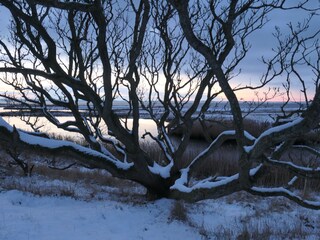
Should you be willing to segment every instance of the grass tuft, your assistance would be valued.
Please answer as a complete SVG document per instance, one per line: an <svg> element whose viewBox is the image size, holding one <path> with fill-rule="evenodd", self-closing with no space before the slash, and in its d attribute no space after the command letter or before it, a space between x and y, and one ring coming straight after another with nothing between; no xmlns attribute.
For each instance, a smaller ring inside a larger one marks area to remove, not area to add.
<svg viewBox="0 0 320 240"><path fill-rule="evenodd" d="M175 220L187 223L189 219L188 216L188 211L183 201L175 201L173 204L172 209L171 207L170 218L171 220Z"/></svg>

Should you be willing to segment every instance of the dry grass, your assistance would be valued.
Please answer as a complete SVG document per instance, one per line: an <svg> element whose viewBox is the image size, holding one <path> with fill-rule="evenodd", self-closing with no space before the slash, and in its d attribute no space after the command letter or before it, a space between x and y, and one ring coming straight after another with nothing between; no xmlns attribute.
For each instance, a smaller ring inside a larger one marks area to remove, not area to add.
<svg viewBox="0 0 320 240"><path fill-rule="evenodd" d="M213 229L209 229L205 226L205 231L208 236L211 236L207 239L229 239L250 240L259 239L264 240L275 239L319 239L314 237L318 234L318 228L319 224L316 218L311 218L303 211L297 211L289 200L285 200L281 198L274 198L266 200L260 197L253 197L243 192L239 192L225 198L227 202L230 201L229 204L240 203L238 202L245 203L245 208L249 211L234 220L234 222L230 222L230 226L226 225L221 225ZM280 218L289 212L295 212L294 216L295 220L289 219L286 222L286 217ZM198 224L199 229L204 227ZM258 203L262 200L262 204Z"/></svg>
<svg viewBox="0 0 320 240"><path fill-rule="evenodd" d="M198 120L193 124L191 138L194 139L210 140L215 139L218 135L224 131L229 130L234 130L234 124L232 120L222 118L220 119L215 119L206 121L201 124ZM244 129L254 136L257 137L264 131L271 127L271 124L268 122L263 122L250 119L244 119ZM171 134L180 136L184 133L182 128L177 128L172 131Z"/></svg>
<svg viewBox="0 0 320 240"><path fill-rule="evenodd" d="M57 179L68 182L81 182L89 186L93 184L118 188L123 189L134 187L134 188L138 186L131 181L120 179L113 177L105 170L83 170L83 168L73 167L66 170L57 170L49 168L44 162L34 162L35 166L33 172L34 176L42 176L49 180L53 180ZM215 175L230 175L234 174L239 170L236 163L238 154L234 150L234 146L230 145L225 145L209 158L201 164L195 172L194 177L200 178ZM22 172L19 168L7 166L7 159L3 158L0 162L0 169L8 176L23 176ZM151 155L155 157L155 159L159 161L163 159L162 154L163 154L155 143L145 142L142 147ZM180 165L185 165L193 159L203 147L201 144L194 148L190 148L183 159L185 162ZM280 179L279 176L283 177L286 175L275 172L272 173L276 173L275 177L271 177L267 176L266 181L274 184ZM128 193L124 192L119 194L124 196ZM40 192L40 190L35 190L35 192Z"/></svg>
<svg viewBox="0 0 320 240"><path fill-rule="evenodd" d="M63 171L51 169L46 166L44 161L40 162L32 161L33 157L29 156L27 161L31 162L36 165L33 170L33 174L44 176L50 179L59 179L61 180L75 182L80 180L88 184L98 184L103 186L120 187L134 184L130 181L123 180L112 177L110 174L103 170L81 171L77 168L72 168ZM239 153L237 152L234 144L226 144L221 147L198 166L193 173L193 177L198 178L203 178L214 175L221 176L229 176L238 172L239 170L237 161L239 157ZM267 170L263 177L258 180L257 184L261 186L286 186L290 180L295 176L287 170L275 167L267 167ZM306 179L301 177L294 183L293 188L301 190L303 196L307 198L310 192L315 191L320 191L319 179ZM294 163L305 166L310 166L310 163L318 162L318 165L311 165L314 167L319 167L319 161L315 161L314 157L307 153L295 150L285 155L283 160L287 160L290 158ZM208 145L203 142L195 142L187 151L184 155L180 163L180 167L184 167L194 159L196 155ZM164 159L163 154L156 143L145 142L141 144L143 148L153 159L160 163ZM0 173L7 175L21 175L22 171L18 168L8 166L8 156L7 159L3 153L0 160Z"/></svg>
<svg viewBox="0 0 320 240"><path fill-rule="evenodd" d="M203 122L201 125L199 121L194 122L191 132L191 138L195 140L202 140L211 141L224 131L229 130L234 130L234 124L232 120L228 119L221 118ZM248 132L255 137L261 136L261 133L272 127L271 123L267 121L264 122L251 119L244 119L244 129ZM320 144L320 130L314 130L310 132L300 136L296 141L296 143L299 143L311 145ZM183 132L183 128L179 127L171 131L172 136L182 136Z"/></svg>
<svg viewBox="0 0 320 240"><path fill-rule="evenodd" d="M34 161L35 166L31 178L25 177L20 168L8 165L8 160L4 153L0 158L0 179L2 178L0 185L1 188L9 190L14 189L32 193L39 196L66 196L81 200L100 199L105 197L104 191L111 195L107 197L116 199L120 201L124 201L141 202L145 199L145 189L139 185L131 181L112 177L111 174L104 170L91 170L75 166L65 170L58 170L49 168L44 162ZM81 188L80 192L76 190Z"/></svg>
<svg viewBox="0 0 320 240"><path fill-rule="evenodd" d="M110 176L106 171L99 170L89 171L81 171L77 168L73 168L63 171L59 171L50 169L45 166L43 160L40 165L35 159L44 158L50 158L51 156L35 155L38 153L24 153L27 160L35 164L34 173L52 179L57 179L74 182L81 180L89 184L99 184L105 186L112 186L121 188L123 184L125 186L132 184L132 182L118 179ZM231 176L239 171L237 160L239 156L234 143L226 143L199 165L193 174L193 177L200 178L216 175L221 176ZM265 186L285 186L295 176L286 170L274 167L269 167L263 177L258 180L258 185ZM290 160L299 165L308 166L316 161L318 165L311 165L313 167L319 167L319 161L306 152L294 150L286 154L282 160ZM188 147L180 163L180 168L184 167L189 163L204 149L208 146L208 143L201 141L192 141L190 147ZM307 197L311 191L320 191L320 187L319 180L299 178L292 187L303 191L303 197ZM148 141L141 142L142 147L152 159L161 164L164 158L164 154L155 142ZM8 156L2 150L0 162L0 174L17 175L19 170L13 168L8 166ZM207 124L211 124L208 128L212 137L217 135L231 126L231 122L226 120L224 123L211 122ZM266 123L261 123L251 120L246 120L245 123L246 128L251 129L251 134L256 135L270 126ZM307 135L308 142L315 142L319 139L320 131L315 131ZM80 144L85 145L82 139L69 138L59 135L55 135L54 138L75 141ZM196 130L197 125L196 123L194 131L200 133L200 129ZM307 138L304 135L301 139Z"/></svg>
<svg viewBox="0 0 320 240"><path fill-rule="evenodd" d="M216 175L229 176L234 174L239 171L238 165L239 153L237 152L235 142L228 142L223 145L209 157L199 165L194 174L194 177L198 178ZM207 134L209 134L211 140L215 138L223 131L233 129L233 124L231 120L225 119L218 119L215 121L209 121L205 123L206 126L204 130L199 122L195 122L192 131L192 139L208 140L204 133L205 130ZM267 167L265 175L258 180L258 185L265 186L286 186L288 183L295 175L285 169L277 167ZM285 154L281 160L286 161L291 161L296 164L307 167L320 167L319 160L309 153L304 151L290 150ZM308 179L300 177L294 184L293 187L303 191L303 196L307 197L310 191L320 191L319 179ZM249 119L245 119L244 124L244 128L254 136L256 137L272 126L269 122L261 122ZM203 149L208 145L203 141L194 141L192 147L188 148L184 156L180 167L184 167ZM320 142L320 130L315 130L299 137L295 142L302 144L314 145L318 146ZM174 135L182 135L182 129L178 129L173 132Z"/></svg>
<svg viewBox="0 0 320 240"><path fill-rule="evenodd" d="M95 170L71 169L63 171L50 169L45 166L38 166L35 170L35 174L31 177L26 178L19 174L10 176L6 175L0 183L0 188L8 190L18 190L31 193L38 196L61 196L70 197L75 199L89 201L94 199L96 200L113 199L120 202L124 202L132 204L142 204L147 200L145 196L145 189L139 185L133 182L112 177L107 172L99 170Z"/></svg>
<svg viewBox="0 0 320 240"><path fill-rule="evenodd" d="M304 226L300 223L298 223L293 226L287 226L283 229L275 229L266 221L259 221L254 223L252 222L248 224L244 224L240 227L240 231L237 233L233 233L227 230L218 235L224 235L228 234L229 236L236 235L236 240L252 240L257 239L261 240L278 239L305 239L309 234L307 230L302 227Z"/></svg>
<svg viewBox="0 0 320 240"><path fill-rule="evenodd" d="M84 146L88 145L87 144L84 138L83 138L80 134L79 137L71 136L69 136L65 134L51 133L49 133L47 134L49 138L58 140L62 140L74 142L80 145Z"/></svg>
<svg viewBox="0 0 320 240"><path fill-rule="evenodd" d="M193 173L193 177L198 178L203 178L215 175L220 176L229 176L238 173L239 171L238 163L239 155L234 144L227 144L223 145L198 166ZM270 187L287 186L288 183L295 175L286 169L271 166L266 168L265 175L258 179L257 185ZM296 164L304 166L320 167L319 159L307 152L299 150L292 150L285 154L281 160L285 161L289 160ZM292 187L303 191L303 196L307 198L308 194L313 191L320 191L319 179L308 179L301 177L299 177ZM180 168L184 167L194 159L199 153L201 151L206 148L207 143L199 141L193 141L191 147L187 148L186 153L185 153L179 166ZM157 161L163 160L163 154L159 148L155 143L144 143L143 147L145 151Z"/></svg>
<svg viewBox="0 0 320 240"><path fill-rule="evenodd" d="M170 220L175 220L183 222L185 222L185 223L189 221L188 214L188 210L185 205L183 201L175 201L173 205L172 206L170 213Z"/></svg>

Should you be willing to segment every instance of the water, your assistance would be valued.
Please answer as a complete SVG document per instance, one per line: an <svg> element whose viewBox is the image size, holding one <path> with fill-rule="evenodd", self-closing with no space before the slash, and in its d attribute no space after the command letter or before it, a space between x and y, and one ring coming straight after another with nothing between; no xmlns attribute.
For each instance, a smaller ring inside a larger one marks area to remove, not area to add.
<svg viewBox="0 0 320 240"><path fill-rule="evenodd" d="M37 127L38 126L44 126L39 130L42 132L58 135L66 135L74 137L79 137L80 135L81 134L71 132L67 132L64 130L60 128L58 128L47 120L45 117L38 117ZM140 119L140 126L139 133L141 137L148 130L151 134L156 135L157 133L156 124L150 119ZM32 128L23 121L22 121L20 117L12 116L4 116L3 119L13 126L14 124L17 128L22 129L28 131L32 131ZM60 122L64 122L73 120L73 117L62 116L60 117L58 117L58 118ZM132 119L128 119L127 125L129 129L132 127ZM30 122L34 122L37 118L35 117L30 117ZM107 128L102 126L103 132L107 133Z"/></svg>
<svg viewBox="0 0 320 240"><path fill-rule="evenodd" d="M268 102L259 107L255 112L250 114L248 118L254 119L260 121L272 121L272 117L269 117L280 113L282 103L278 102ZM218 103L213 103L206 113L207 117L221 117L226 118L231 117L230 112L230 106L225 103L222 102ZM40 117L39 116L37 126L43 126L40 131L48 133L53 133L58 135L81 136L77 133L67 132L62 129L58 128L43 117ZM155 123L151 119L147 119L147 113L142 111L142 119L140 119L140 126L139 133L141 137L146 131L150 131L153 135L157 135L157 131ZM24 122L17 116L4 116L3 119L6 120L9 124L14 125L18 128L29 131L33 129ZM116 105L116 110L119 114L126 112L126 106L118 101ZM244 112L244 114L255 106L248 103L241 103L241 107ZM286 111L295 110L300 106L296 103L289 103L286 107ZM64 122L69 121L74 119L70 116L58 116L59 121ZM10 112L13 110L4 110L5 103L0 106L0 112ZM129 130L132 126L132 120L129 118L127 123ZM30 121L33 122L38 118L35 117L30 117ZM102 130L107 133L106 126L102 126ZM159 111L161 111L160 106L156 106ZM61 108L59 111L63 112ZM82 109L85 109L84 105Z"/></svg>

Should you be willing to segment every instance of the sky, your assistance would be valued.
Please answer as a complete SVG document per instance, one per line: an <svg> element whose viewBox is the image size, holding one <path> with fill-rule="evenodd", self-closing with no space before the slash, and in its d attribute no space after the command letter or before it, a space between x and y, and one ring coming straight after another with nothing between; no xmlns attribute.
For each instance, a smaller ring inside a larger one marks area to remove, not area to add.
<svg viewBox="0 0 320 240"><path fill-rule="evenodd" d="M231 81L231 86L245 85L249 83L253 84L258 82L262 74L266 71L266 66L260 62L262 56L266 57L271 56L272 51L271 49L275 47L275 39L272 34L275 32L275 26L279 26L281 31L285 34L288 30L287 24L290 22L296 23L303 20L306 16L305 12L298 10L292 10L284 12L276 10L269 15L269 21L262 29L257 31L248 38L251 46L251 49L245 59L240 65L241 70L241 74ZM310 72L305 71L303 76L305 77L309 92L310 98L314 95L314 86ZM243 91L241 92L237 92L239 99L246 100L254 100L256 97L253 92ZM301 99L300 84L293 83L293 98L297 100ZM320 17L316 16L310 25L312 30L317 30L319 27L319 23ZM271 82L268 87L282 87L283 79L285 78L279 78L275 81ZM4 36L7 32L6 27L9 24L2 20L2 27L0 30L0 36ZM3 19L9 19L7 11L0 7L0 14ZM320 0L311 0L312 4L320 7ZM4 91L8 89L4 85L0 83L0 91ZM282 101L283 97L279 96L272 100ZM260 97L263 95L262 91L267 91L267 88L266 88L261 91Z"/></svg>
<svg viewBox="0 0 320 240"><path fill-rule="evenodd" d="M303 21L308 16L303 10L296 10L284 11L276 10L268 15L269 21L262 29L257 31L250 36L249 41L251 44L251 49L243 62L241 63L242 73L237 80L237 84L242 81L245 82L257 82L262 73L266 72L266 66L261 62L262 56L267 58L273 56L272 49L276 47L276 39L273 35L275 32L275 27L279 27L283 35L288 34L288 23L292 23L294 26ZM315 77L308 71L302 71L308 87L310 99L314 93L314 86L312 78ZM293 98L298 101L301 97L301 85L297 81L293 81L292 86ZM314 32L319 31L319 24L320 16L316 16L310 23L310 32ZM268 84L268 87L281 87L285 78L284 76ZM238 94L239 98L248 99L248 92L245 91ZM311 2L320 7L320 1L314 0ZM283 101L283 97L282 96L275 98L279 101Z"/></svg>

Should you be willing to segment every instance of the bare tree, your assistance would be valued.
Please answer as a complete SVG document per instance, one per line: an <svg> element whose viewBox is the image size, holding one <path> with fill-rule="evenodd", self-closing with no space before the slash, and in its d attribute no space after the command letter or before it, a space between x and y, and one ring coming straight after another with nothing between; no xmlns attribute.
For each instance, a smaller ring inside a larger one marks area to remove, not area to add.
<svg viewBox="0 0 320 240"><path fill-rule="evenodd" d="M230 81L239 74L238 67L250 49L247 37L265 25L269 13L276 9L282 10L301 9L311 14L309 20L317 16L319 8L310 8L307 0L293 4L286 0L242 1L237 0L227 1L144 0L136 1L127 0L119 1L46 1L38 0L12 1L0 0L1 7L8 9L12 16L10 38L0 40L1 52L0 69L2 82L14 87L16 94L3 93L1 96L32 108L42 109L44 116L52 123L63 130L82 134L89 147L80 146L74 143L43 138L18 131L20 144L30 148L37 147L55 152L62 150L73 158L87 166L106 169L115 176L135 181L144 186L153 197L168 197L193 201L224 196L242 190L261 196L284 196L306 207L320 209L320 203L305 200L296 192L282 186L270 188L261 187L257 183L271 165L284 168L299 176L315 179L320 178L320 169L302 166L283 158L285 152L298 147L319 156L319 151L309 146L294 146L297 137L318 127L320 114L319 63L319 31L310 33L307 21L296 29L290 25L291 33L286 37L276 34L279 44L272 59L264 59L267 69L257 85L231 87ZM243 114L236 92L244 89L259 90L275 79L285 76L286 89L289 93L292 76L300 83L308 107L297 113L295 118L286 113L282 118L287 119L287 123L271 128L255 138L245 131L243 125ZM186 149L190 146L191 130L197 120L205 120L207 111L212 108L214 99L223 94L227 97L231 109L235 130L223 132L215 139L189 163L182 164ZM193 179L193 171L226 141L235 139L240 156L238 160L239 173L231 176L214 176L204 179ZM143 137L151 137L159 146L163 154L163 159L154 159L143 150L140 143L139 120L145 111L155 123L158 131L156 135L146 131ZM314 78L315 96L309 103L306 84L310 80L303 77L300 65L310 69ZM72 112L73 120L63 122L50 111L50 104ZM1 139L11 139L15 130L1 119L0 123ZM178 126L183 129L183 136L174 142L168 133L170 129ZM115 108L118 99L124 102L127 108L120 115ZM86 111L80 108L85 104ZM106 125L107 132L102 131Z"/></svg>

